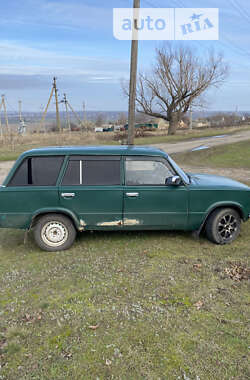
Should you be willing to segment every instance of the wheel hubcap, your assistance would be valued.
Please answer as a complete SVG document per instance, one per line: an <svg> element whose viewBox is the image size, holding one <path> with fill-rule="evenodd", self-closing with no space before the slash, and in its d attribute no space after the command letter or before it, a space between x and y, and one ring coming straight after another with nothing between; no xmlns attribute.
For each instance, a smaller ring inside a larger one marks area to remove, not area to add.
<svg viewBox="0 0 250 380"><path fill-rule="evenodd" d="M221 218L218 224L218 232L220 236L224 241L232 239L235 233L237 232L238 228L238 222L234 215L230 214L227 214Z"/></svg>
<svg viewBox="0 0 250 380"><path fill-rule="evenodd" d="M44 243L51 247L57 247L62 245L67 241L68 235L68 231L64 224L61 223L56 221L52 221L47 223L46 223L42 229L41 234L42 239Z"/></svg>

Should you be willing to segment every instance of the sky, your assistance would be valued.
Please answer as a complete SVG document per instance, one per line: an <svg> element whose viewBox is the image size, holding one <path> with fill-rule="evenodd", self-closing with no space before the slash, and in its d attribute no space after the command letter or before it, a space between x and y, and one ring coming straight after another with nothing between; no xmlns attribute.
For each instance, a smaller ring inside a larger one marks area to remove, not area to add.
<svg viewBox="0 0 250 380"><path fill-rule="evenodd" d="M8 109L12 111L18 109L18 100L22 100L24 111L41 111L47 103L52 83L53 75L57 77L60 98L66 93L71 104L77 110L81 110L84 100L88 111L127 111L127 100L121 91L121 80L129 79L130 49L130 42L117 40L113 35L113 7L132 7L133 0L9 0L1 3L0 22L0 55L1 59L0 70L0 92L6 96ZM141 0L141 7L200 8L219 8L219 41L183 41L183 43L194 48L196 53L203 57L211 47L217 52L222 52L230 67L230 74L224 85L218 89L212 90L207 94L207 106L209 110L220 110L235 111L236 107L241 111L250 111L250 0ZM161 46L162 42L156 41L139 41L139 70L147 72L155 61L155 48Z"/></svg>

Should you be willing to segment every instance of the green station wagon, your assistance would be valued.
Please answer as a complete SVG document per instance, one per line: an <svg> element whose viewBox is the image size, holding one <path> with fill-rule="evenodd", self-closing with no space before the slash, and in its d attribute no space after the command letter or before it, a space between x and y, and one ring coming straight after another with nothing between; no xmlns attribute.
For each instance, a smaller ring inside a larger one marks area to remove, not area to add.
<svg viewBox="0 0 250 380"><path fill-rule="evenodd" d="M36 243L44 250L53 251L68 249L74 242L77 231L102 230L180 230L200 232L204 230L210 240L218 244L230 243L239 235L241 222L250 219L250 188L243 184L224 177L200 174L187 174L163 151L148 147L107 146L103 147L51 147L31 150L20 155L0 189L0 227L33 230Z"/></svg>

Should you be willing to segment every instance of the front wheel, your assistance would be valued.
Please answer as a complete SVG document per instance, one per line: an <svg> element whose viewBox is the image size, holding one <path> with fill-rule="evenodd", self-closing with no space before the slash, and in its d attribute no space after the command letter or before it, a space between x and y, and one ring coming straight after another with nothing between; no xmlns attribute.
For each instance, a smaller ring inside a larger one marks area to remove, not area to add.
<svg viewBox="0 0 250 380"><path fill-rule="evenodd" d="M37 244L42 250L49 251L57 251L69 249L75 241L76 234L76 230L73 224L69 218L63 215L57 214L46 214L38 219L34 227L34 238Z"/></svg>
<svg viewBox="0 0 250 380"><path fill-rule="evenodd" d="M241 220L239 213L236 210L229 208L222 209L216 210L209 216L206 226L206 232L208 239L217 244L228 244L235 240L238 236L240 232Z"/></svg>

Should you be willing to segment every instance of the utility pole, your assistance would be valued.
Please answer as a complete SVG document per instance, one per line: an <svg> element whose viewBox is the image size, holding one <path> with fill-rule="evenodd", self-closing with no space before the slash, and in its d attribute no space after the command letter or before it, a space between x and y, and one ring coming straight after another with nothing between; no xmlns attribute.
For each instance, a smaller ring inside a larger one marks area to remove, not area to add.
<svg viewBox="0 0 250 380"><path fill-rule="evenodd" d="M6 106L5 99L5 95L2 95L2 103L4 111L5 119L6 127L8 133L9 131L9 129L8 118Z"/></svg>
<svg viewBox="0 0 250 380"><path fill-rule="evenodd" d="M134 0L133 6L134 10L133 19L132 40L131 45L131 52L130 75L129 98L129 104L128 127L128 145L134 145L134 134L135 114L136 92L137 76L138 54L138 30L137 28L138 22L135 21L138 20L140 4L140 0Z"/></svg>
<svg viewBox="0 0 250 380"><path fill-rule="evenodd" d="M192 105L190 105L190 118L189 129L192 130L193 128L193 114Z"/></svg>
<svg viewBox="0 0 250 380"><path fill-rule="evenodd" d="M48 102L42 116L41 123L44 129L44 122L51 100L53 96L53 94L55 95L56 105L56 112L57 128L59 132L62 132L60 120L59 109L58 94L58 90L56 84L56 79L54 76L53 80L53 84L51 92L49 98Z"/></svg>
<svg viewBox="0 0 250 380"><path fill-rule="evenodd" d="M2 103L1 101L0 108L0 135L2 140L3 135L3 131L1 117L2 119L1 112L2 107Z"/></svg>
<svg viewBox="0 0 250 380"><path fill-rule="evenodd" d="M83 105L83 125L86 129L86 123L87 119L86 114L86 104L84 100Z"/></svg>
<svg viewBox="0 0 250 380"><path fill-rule="evenodd" d="M68 108L68 103L67 98L65 93L64 92L64 97L62 101L65 105L66 115L67 125L69 132L71 132L71 128L69 115Z"/></svg>
<svg viewBox="0 0 250 380"><path fill-rule="evenodd" d="M52 86L52 88L49 98L48 102L42 116L41 123L41 125L45 131L44 121L48 110L48 108L49 106L54 92L54 88Z"/></svg>
<svg viewBox="0 0 250 380"><path fill-rule="evenodd" d="M81 128L83 128L83 122L79 116L75 111L69 102L66 96L66 94L64 94L64 97L62 101L61 102L61 103L65 103L65 105L67 116L69 130L71 130L70 125L70 121L68 115L68 108L69 108L79 123Z"/></svg>
<svg viewBox="0 0 250 380"><path fill-rule="evenodd" d="M19 107L19 120L21 123L22 119L22 101L20 100L18 101Z"/></svg>
<svg viewBox="0 0 250 380"><path fill-rule="evenodd" d="M57 128L59 132L62 132L60 120L59 110L58 97L58 90L56 84L56 77L54 77L53 80L53 86L55 95L56 105L56 116L57 124Z"/></svg>

